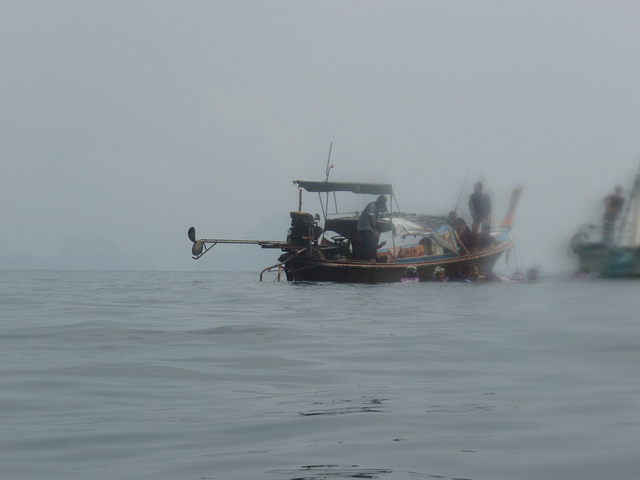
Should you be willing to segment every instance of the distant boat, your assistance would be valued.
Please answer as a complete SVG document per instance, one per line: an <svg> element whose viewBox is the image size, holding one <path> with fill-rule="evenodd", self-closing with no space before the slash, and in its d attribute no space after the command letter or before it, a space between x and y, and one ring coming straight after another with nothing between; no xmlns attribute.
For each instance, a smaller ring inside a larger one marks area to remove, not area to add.
<svg viewBox="0 0 640 480"><path fill-rule="evenodd" d="M589 273L601 275L607 277L640 277L640 171L636 176L623 214L615 231L612 244L603 243L603 226L589 225L581 226L571 240L571 246L578 259L578 271L582 273Z"/></svg>
<svg viewBox="0 0 640 480"><path fill-rule="evenodd" d="M278 270L279 276L283 271L288 281L369 283L398 282L405 276L408 266L414 266L421 281L431 281L436 267L443 267L450 280L466 280L475 274L486 275L491 274L497 260L515 244L510 231L513 215L520 194L521 188L514 189L504 222L489 233L494 239L492 246L482 250L469 252L460 243L452 227L443 216L408 214L393 210L394 196L392 185L350 182L308 181L297 180L293 182L299 187L299 210L290 212L291 224L286 241L203 239L197 239L194 227L189 228L189 237L193 244L192 250L193 258L198 259L217 243L257 244L263 248L282 249L277 263L263 270L260 277L267 271ZM379 246L376 260L358 260L354 258L354 247L358 238L357 227L359 212L348 214L329 214L330 198L337 205L336 192L348 192L360 195L386 195L391 199L389 212L378 220L376 228L381 234L388 234L388 239ZM320 226L321 217L302 211L302 191L318 193L325 224Z"/></svg>

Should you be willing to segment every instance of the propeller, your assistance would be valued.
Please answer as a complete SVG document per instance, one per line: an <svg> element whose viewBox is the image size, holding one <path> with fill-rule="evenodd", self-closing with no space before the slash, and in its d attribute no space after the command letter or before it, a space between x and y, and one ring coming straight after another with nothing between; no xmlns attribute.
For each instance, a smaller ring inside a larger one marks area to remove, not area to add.
<svg viewBox="0 0 640 480"><path fill-rule="evenodd" d="M188 235L189 239L193 242L192 251L193 256L197 257L198 256L202 254L203 248L204 245L202 241L196 239L196 232L194 227L190 227L188 231Z"/></svg>

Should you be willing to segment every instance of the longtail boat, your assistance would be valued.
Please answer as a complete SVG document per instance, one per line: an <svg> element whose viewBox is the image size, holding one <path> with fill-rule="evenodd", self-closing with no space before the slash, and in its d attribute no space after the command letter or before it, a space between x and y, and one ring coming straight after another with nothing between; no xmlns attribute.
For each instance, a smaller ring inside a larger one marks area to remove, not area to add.
<svg viewBox="0 0 640 480"><path fill-rule="evenodd" d="M578 272L599 275L606 277L640 277L640 170L634 178L626 206L614 232L612 241L607 241L603 227L599 225L588 224L580 226L571 241L571 246L578 259Z"/></svg>
<svg viewBox="0 0 640 480"><path fill-rule="evenodd" d="M199 259L215 245L228 243L259 245L263 248L282 250L277 263L264 269L260 274L260 280L266 271L277 271L279 280L283 271L288 281L370 283L399 282L407 273L407 267L414 266L420 281L431 281L437 267L444 268L450 280L472 280L475 275L490 276L498 259L514 245L511 231L513 216L522 188L517 188L513 191L504 220L490 232L492 245L481 250L466 249L445 216L424 215L405 213L393 208L397 203L391 184L294 180L298 188L298 210L290 212L291 224L285 241L210 239L197 239L194 226L189 229L188 236L193 243L192 254L194 259ZM357 227L359 212L344 214L337 213L336 192L348 192L359 195L384 195L390 198L388 212L377 221L376 228L386 240L379 244L376 259L360 261L355 253L358 243ZM325 223L321 226L322 218L302 210L303 191L318 194ZM335 201L336 213L329 214L330 198Z"/></svg>

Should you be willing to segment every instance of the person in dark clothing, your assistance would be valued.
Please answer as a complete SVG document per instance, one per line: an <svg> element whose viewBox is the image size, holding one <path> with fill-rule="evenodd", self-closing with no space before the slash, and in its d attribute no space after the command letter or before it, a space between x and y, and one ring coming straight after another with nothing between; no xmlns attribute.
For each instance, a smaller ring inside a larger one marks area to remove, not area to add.
<svg viewBox="0 0 640 480"><path fill-rule="evenodd" d="M457 240L465 254L469 252L473 245L473 236L465 220L457 215L456 211L451 211L447 217L447 221L453 229Z"/></svg>
<svg viewBox="0 0 640 480"><path fill-rule="evenodd" d="M490 226L487 222L482 224L481 232L478 238L478 242L477 244L478 250L483 250L490 247L494 245L496 241L494 237L490 234Z"/></svg>
<svg viewBox="0 0 640 480"><path fill-rule="evenodd" d="M377 250L379 235L376 225L381 212L387 212L386 205L387 200L384 195L380 195L375 202L372 202L367 205L361 214L357 226L357 230L361 238L361 245L359 259L364 260L375 260L377 255Z"/></svg>
<svg viewBox="0 0 640 480"><path fill-rule="evenodd" d="M491 223L491 217L492 211L491 202L489 196L483 192L483 186L482 182L477 182L474 186L474 192L469 199L469 206L471 215L473 220L472 227L472 232L475 237L482 223Z"/></svg>
<svg viewBox="0 0 640 480"><path fill-rule="evenodd" d="M625 199L621 194L622 190L621 186L616 186L614 192L606 197L604 198L605 207L605 211L603 219L603 243L610 245L613 241L613 235L615 223L620 216Z"/></svg>

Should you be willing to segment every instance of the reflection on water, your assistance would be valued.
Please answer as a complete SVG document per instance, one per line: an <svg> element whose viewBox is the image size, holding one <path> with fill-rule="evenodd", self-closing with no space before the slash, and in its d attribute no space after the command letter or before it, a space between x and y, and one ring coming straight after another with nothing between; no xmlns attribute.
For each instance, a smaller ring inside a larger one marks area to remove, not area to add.
<svg viewBox="0 0 640 480"><path fill-rule="evenodd" d="M290 480L307 480L338 479L360 478L361 479L377 479L386 474L391 474L392 471L384 469L363 469L356 465L348 467L342 467L338 465L308 465L300 468L298 472L278 471L271 471L266 473L286 478L292 475L300 474L302 476L293 476ZM443 478L435 476L430 478Z"/></svg>
<svg viewBox="0 0 640 480"><path fill-rule="evenodd" d="M350 400L335 400L326 404L322 402L314 402L314 408L307 412L303 412L300 414L304 416L327 415L340 415L354 413L379 413L387 411L383 407L384 399L362 399L364 400L355 402Z"/></svg>

